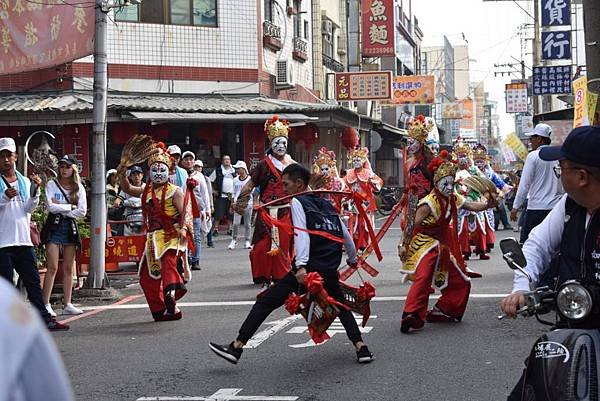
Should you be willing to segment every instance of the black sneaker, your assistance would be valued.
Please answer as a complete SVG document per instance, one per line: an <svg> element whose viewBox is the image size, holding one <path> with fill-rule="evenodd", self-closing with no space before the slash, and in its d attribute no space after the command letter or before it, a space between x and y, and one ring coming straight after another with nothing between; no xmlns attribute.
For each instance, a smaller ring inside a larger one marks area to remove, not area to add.
<svg viewBox="0 0 600 401"><path fill-rule="evenodd" d="M364 364L372 362L374 358L373 354L371 353L366 345L364 345L356 352L357 356L357 359L358 363Z"/></svg>
<svg viewBox="0 0 600 401"><path fill-rule="evenodd" d="M236 348L233 346L233 342L228 345L220 345L210 342L209 345L210 349L216 354L229 362L233 364L237 364L243 352L243 348Z"/></svg>
<svg viewBox="0 0 600 401"><path fill-rule="evenodd" d="M200 262L195 262L191 264L191 270L197 271L201 270L199 263Z"/></svg>

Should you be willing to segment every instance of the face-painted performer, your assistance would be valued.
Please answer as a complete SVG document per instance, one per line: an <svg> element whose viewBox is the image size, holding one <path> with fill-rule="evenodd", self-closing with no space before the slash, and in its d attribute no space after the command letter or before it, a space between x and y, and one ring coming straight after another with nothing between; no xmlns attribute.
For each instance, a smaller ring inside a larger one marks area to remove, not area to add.
<svg viewBox="0 0 600 401"><path fill-rule="evenodd" d="M313 174L321 174L324 178L324 185L320 188L311 188L314 189L322 189L334 191L343 191L346 187L344 180L340 178L337 170L336 157L335 153L327 149L327 147L322 147L318 152L314 159L312 171ZM329 200L339 213L341 209L341 197L334 195L324 195L325 198Z"/></svg>
<svg viewBox="0 0 600 401"><path fill-rule="evenodd" d="M460 209L475 211L481 211L493 206L491 202L470 202L454 191L454 181L457 170L456 164L447 160L448 153L444 150L428 165L433 175L434 187L430 194L419 201L415 221L416 230L407 247L400 247L399 256L403 264L401 270L413 282L407 297L401 323L401 332L405 333L423 328L425 322L460 322L467 306L470 290L470 278L459 246L457 233L454 227ZM442 295L431 310L427 311L432 282L441 290Z"/></svg>

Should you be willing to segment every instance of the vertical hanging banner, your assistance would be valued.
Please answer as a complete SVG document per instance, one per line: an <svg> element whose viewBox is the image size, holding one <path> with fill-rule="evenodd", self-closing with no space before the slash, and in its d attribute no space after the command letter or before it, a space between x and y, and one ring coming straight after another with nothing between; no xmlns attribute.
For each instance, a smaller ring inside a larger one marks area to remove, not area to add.
<svg viewBox="0 0 600 401"><path fill-rule="evenodd" d="M46 68L62 64L92 54L94 46L95 18L95 2L91 0L70 0L66 3L61 0L28 1L24 0L0 0L0 74L10 74Z"/></svg>
<svg viewBox="0 0 600 401"><path fill-rule="evenodd" d="M362 55L366 57L384 56L395 55L395 50L394 4L393 0L362 0Z"/></svg>
<svg viewBox="0 0 600 401"><path fill-rule="evenodd" d="M570 0L541 0L541 17L543 27L557 26L570 25L571 21L571 13Z"/></svg>
<svg viewBox="0 0 600 401"><path fill-rule="evenodd" d="M574 111L573 128L590 125L588 114L588 104L587 81L587 76L583 76L573 81L574 107Z"/></svg>

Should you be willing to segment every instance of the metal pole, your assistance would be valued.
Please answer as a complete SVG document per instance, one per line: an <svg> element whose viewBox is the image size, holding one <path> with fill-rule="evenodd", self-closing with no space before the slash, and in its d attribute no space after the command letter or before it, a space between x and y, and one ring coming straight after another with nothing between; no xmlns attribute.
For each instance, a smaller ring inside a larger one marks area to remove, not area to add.
<svg viewBox="0 0 600 401"><path fill-rule="evenodd" d="M105 271L105 249L107 216L105 192L106 150L106 130L107 84L107 15L104 11L105 5L103 0L96 0L95 19L94 79L93 86L93 131L91 165L91 181L92 185L91 198L91 226L90 271L86 284L86 288L103 288Z"/></svg>
<svg viewBox="0 0 600 401"><path fill-rule="evenodd" d="M538 66L540 62L540 58L539 51L541 47L540 38L539 5L539 0L534 0L534 37L532 53L533 53L533 66ZM538 115L539 103L539 97L533 94L533 116Z"/></svg>

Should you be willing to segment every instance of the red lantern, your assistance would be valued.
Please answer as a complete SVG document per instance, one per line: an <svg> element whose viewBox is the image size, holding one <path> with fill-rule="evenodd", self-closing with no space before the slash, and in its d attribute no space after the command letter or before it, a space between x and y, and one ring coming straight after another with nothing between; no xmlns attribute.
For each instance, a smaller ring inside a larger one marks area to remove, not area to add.
<svg viewBox="0 0 600 401"><path fill-rule="evenodd" d="M357 130L351 127L346 127L343 132L342 135L342 139L341 139L343 146L347 149L351 149L355 147L355 146L359 144L359 136Z"/></svg>

